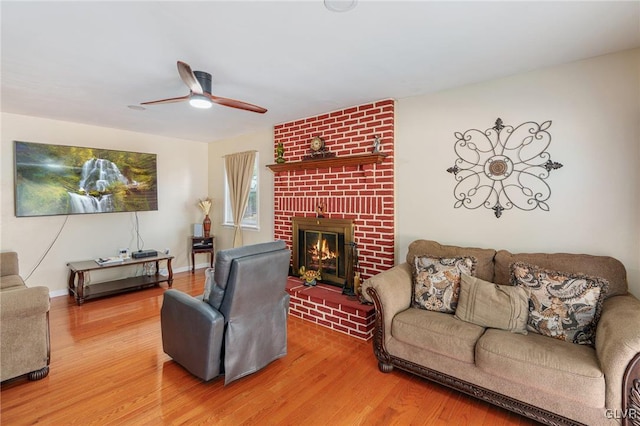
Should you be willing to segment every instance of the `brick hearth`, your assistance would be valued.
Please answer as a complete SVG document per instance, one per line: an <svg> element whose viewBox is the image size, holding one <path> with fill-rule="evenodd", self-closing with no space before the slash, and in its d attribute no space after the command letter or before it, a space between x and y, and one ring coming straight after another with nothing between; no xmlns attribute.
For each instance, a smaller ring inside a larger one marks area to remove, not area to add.
<svg viewBox="0 0 640 426"><path fill-rule="evenodd" d="M312 287L304 286L300 278L289 277L286 288L291 297L289 310L290 314L349 335L365 340L370 339L373 334L375 314L374 306L360 303L355 297L348 297L341 294L341 289L337 287L323 284Z"/></svg>

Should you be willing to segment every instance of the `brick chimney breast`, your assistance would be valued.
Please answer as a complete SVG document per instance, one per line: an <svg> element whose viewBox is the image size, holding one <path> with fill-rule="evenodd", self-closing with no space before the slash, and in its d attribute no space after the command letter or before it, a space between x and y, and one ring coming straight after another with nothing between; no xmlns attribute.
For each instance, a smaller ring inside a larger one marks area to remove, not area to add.
<svg viewBox="0 0 640 426"><path fill-rule="evenodd" d="M345 166L316 169L294 170L274 175L274 238L284 240L291 249L292 243L292 216L315 217L317 205L325 204L325 217L340 219L353 219L355 226L354 239L358 246L359 268L363 280L392 267L394 263L395 229L394 213L395 193L394 187L395 101L388 99L276 125L274 129L274 152L278 144L282 142L287 163L301 161L310 154L309 144L313 137L319 136L325 140L325 149L339 157L364 154L373 152L376 135L379 139L379 151L387 155L381 163L361 166Z"/></svg>

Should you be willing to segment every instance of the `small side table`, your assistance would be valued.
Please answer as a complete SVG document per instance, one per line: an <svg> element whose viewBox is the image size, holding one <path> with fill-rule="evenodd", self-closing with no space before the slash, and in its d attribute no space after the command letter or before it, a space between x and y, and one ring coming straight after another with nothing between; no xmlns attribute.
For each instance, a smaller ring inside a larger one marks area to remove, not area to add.
<svg viewBox="0 0 640 426"><path fill-rule="evenodd" d="M209 253L210 257L210 267L213 267L214 260L215 254L215 237L211 236L207 237L199 237L191 236L191 253L192 275L195 271L195 253Z"/></svg>

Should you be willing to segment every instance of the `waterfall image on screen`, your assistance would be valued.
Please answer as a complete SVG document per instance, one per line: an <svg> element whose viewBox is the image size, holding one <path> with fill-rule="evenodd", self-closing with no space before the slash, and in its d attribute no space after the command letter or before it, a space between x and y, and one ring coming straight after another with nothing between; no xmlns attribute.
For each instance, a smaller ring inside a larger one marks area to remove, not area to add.
<svg viewBox="0 0 640 426"><path fill-rule="evenodd" d="M69 214L100 213L157 210L157 163L155 154L33 143L15 141L15 211L17 217Z"/></svg>

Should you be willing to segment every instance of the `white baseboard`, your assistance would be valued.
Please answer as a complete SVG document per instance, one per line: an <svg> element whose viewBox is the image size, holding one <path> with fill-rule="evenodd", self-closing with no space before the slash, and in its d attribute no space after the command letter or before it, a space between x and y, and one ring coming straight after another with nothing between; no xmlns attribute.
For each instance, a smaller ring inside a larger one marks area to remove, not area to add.
<svg viewBox="0 0 640 426"><path fill-rule="evenodd" d="M49 293L51 298L63 296L67 296L68 295L68 291L65 287L65 289L53 290L49 291L51 292Z"/></svg>

